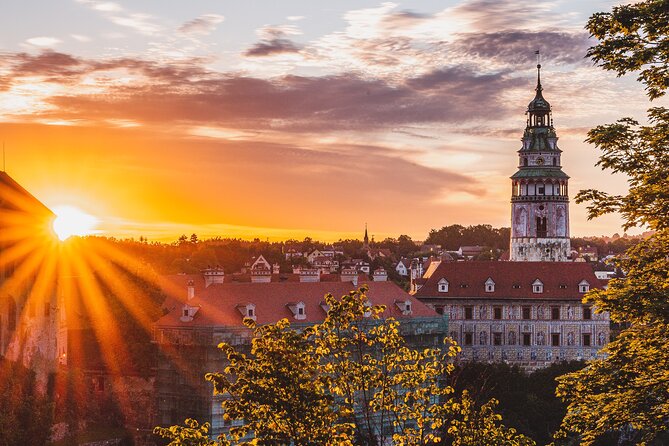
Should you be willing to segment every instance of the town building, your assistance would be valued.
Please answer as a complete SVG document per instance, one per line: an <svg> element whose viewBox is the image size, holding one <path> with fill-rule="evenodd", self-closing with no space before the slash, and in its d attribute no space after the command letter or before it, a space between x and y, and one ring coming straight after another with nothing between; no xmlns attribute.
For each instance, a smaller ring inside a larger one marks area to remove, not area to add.
<svg viewBox="0 0 669 446"><path fill-rule="evenodd" d="M0 356L20 363L36 372L40 384L44 385L49 374L57 368L59 353L66 341L63 330L62 305L57 292L58 282L52 267L58 260L54 250L49 248L58 241L51 228L55 215L37 199L4 171L0 171Z"/></svg>
<svg viewBox="0 0 669 446"><path fill-rule="evenodd" d="M531 370L547 366L556 361L590 359L598 356L600 349L610 340L609 315L581 302L583 297L591 288L603 288L607 283L596 276L591 266L583 262L570 262L568 176L562 171L560 155L550 105L543 97L538 64L536 95L527 108L527 126L523 135L517 172L512 176L510 261L495 261L441 262L432 268L415 261L412 265L412 291L417 298L440 313L448 316L450 335L464 348L459 359L491 362L502 361Z"/></svg>
<svg viewBox="0 0 669 446"><path fill-rule="evenodd" d="M243 318L250 317L260 324L272 323L287 317L295 327L302 327L323 321L327 313L323 297L329 293L339 297L364 284L368 287L367 296L372 304L387 307L382 317L392 317L400 321L400 329L410 345L419 348L442 345L442 341L448 332L446 319L386 279L387 273L381 269L375 271L372 280L352 269L339 274L321 275L287 274L272 277L271 281L264 283L234 281L221 270L216 271L217 282L209 281L202 275L178 275L166 277L164 289L170 303L169 313L154 324L154 340L164 353L164 359L159 361L156 379L158 405L158 423L162 425L176 424L189 417L212 423L212 435L216 436L232 426L222 418L220 396L213 396L211 385L202 378L208 372L223 370L226 365L225 357L217 347L222 341L246 351L250 344L252 333L243 323Z"/></svg>

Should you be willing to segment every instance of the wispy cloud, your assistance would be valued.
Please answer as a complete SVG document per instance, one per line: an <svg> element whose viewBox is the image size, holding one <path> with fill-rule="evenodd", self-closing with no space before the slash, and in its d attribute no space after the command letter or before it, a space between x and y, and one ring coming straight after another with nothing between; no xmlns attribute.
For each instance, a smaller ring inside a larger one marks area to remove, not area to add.
<svg viewBox="0 0 669 446"><path fill-rule="evenodd" d="M62 41L58 38L45 36L41 36L39 37L35 37L27 39L26 42L30 45L38 47L52 47L56 45Z"/></svg>
<svg viewBox="0 0 669 446"><path fill-rule="evenodd" d="M78 2L87 6L92 9L101 13L109 20L116 25L132 29L140 34L149 35L153 35L162 31L163 27L158 22L155 17L149 14L134 12L127 10L117 3L113 2L97 0L77 0Z"/></svg>
<svg viewBox="0 0 669 446"><path fill-rule="evenodd" d="M214 31L219 23L223 22L225 19L223 15L211 13L202 15L192 20L186 22L178 28L179 33L194 35L207 35Z"/></svg>

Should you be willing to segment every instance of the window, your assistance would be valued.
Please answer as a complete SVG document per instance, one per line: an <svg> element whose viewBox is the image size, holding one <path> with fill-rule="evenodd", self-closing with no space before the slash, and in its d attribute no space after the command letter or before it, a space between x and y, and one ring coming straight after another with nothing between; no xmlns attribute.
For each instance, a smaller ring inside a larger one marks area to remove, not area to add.
<svg viewBox="0 0 669 446"><path fill-rule="evenodd" d="M489 277L485 283L485 291L488 292L494 292L495 290L495 282L490 278Z"/></svg>
<svg viewBox="0 0 669 446"><path fill-rule="evenodd" d="M521 287L521 285L519 284L513 284L512 287L514 289L520 289Z"/></svg>
<svg viewBox="0 0 669 446"><path fill-rule="evenodd" d="M591 346L591 336L589 333L585 333L581 336L583 337L582 341L582 345L585 346Z"/></svg>
<svg viewBox="0 0 669 446"><path fill-rule="evenodd" d="M531 333L523 333L522 337L522 341L524 346L530 346L531 344Z"/></svg>
<svg viewBox="0 0 669 446"><path fill-rule="evenodd" d="M469 320L473 319L473 307L469 306L468 306L464 308L464 318Z"/></svg>
<svg viewBox="0 0 669 446"><path fill-rule="evenodd" d="M557 158L555 157L554 156L552 160L553 166L557 166Z"/></svg>
<svg viewBox="0 0 669 446"><path fill-rule="evenodd" d="M468 284L464 283L461 283L460 286L462 288L468 288Z"/></svg>
<svg viewBox="0 0 669 446"><path fill-rule="evenodd" d="M551 345L555 347L558 346L560 346L560 334L558 333L555 333L551 334Z"/></svg>
<svg viewBox="0 0 669 446"><path fill-rule="evenodd" d="M537 190L537 194L540 195L544 195L545 193L545 186L543 185L539 185Z"/></svg>
<svg viewBox="0 0 669 446"><path fill-rule="evenodd" d="M298 315L304 315L304 308L302 307L298 307L297 310Z"/></svg>
<svg viewBox="0 0 669 446"><path fill-rule="evenodd" d="M247 315L249 318L253 318L255 316L254 313L254 308L248 307L247 310Z"/></svg>
<svg viewBox="0 0 669 446"><path fill-rule="evenodd" d="M413 310L411 308L411 304L410 302L406 302L405 305L405 310L408 314L409 313Z"/></svg>
<svg viewBox="0 0 669 446"><path fill-rule="evenodd" d="M184 308L183 311L183 316L185 317L189 317L189 310L188 308Z"/></svg>
<svg viewBox="0 0 669 446"><path fill-rule="evenodd" d="M502 319L502 308L500 307L494 307L494 319L498 320Z"/></svg>
<svg viewBox="0 0 669 446"><path fill-rule="evenodd" d="M584 280L579 283L579 292L581 293L585 293L589 291L589 283L586 281Z"/></svg>
<svg viewBox="0 0 669 446"><path fill-rule="evenodd" d="M551 319L554 320L560 320L560 307L551 307Z"/></svg>
<svg viewBox="0 0 669 446"><path fill-rule="evenodd" d="M538 279L534 281L532 285L533 287L533 293L543 293L543 283Z"/></svg>
<svg viewBox="0 0 669 446"><path fill-rule="evenodd" d="M546 217L536 217L536 231L537 237L546 237L547 235L547 222ZM543 187L541 189L543 192Z"/></svg>
<svg viewBox="0 0 669 446"><path fill-rule="evenodd" d="M443 278L438 282L438 291L441 292L448 292L448 288L449 284L447 280Z"/></svg>
<svg viewBox="0 0 669 446"><path fill-rule="evenodd" d="M104 391L105 384L103 376L98 376L96 380L96 390L100 392Z"/></svg>
<svg viewBox="0 0 669 446"><path fill-rule="evenodd" d="M524 166L528 166L528 161L527 157L524 157L523 160L523 164Z"/></svg>
<svg viewBox="0 0 669 446"><path fill-rule="evenodd" d="M561 289L566 289L567 287L567 285L565 284L560 284L559 287Z"/></svg>
<svg viewBox="0 0 669 446"><path fill-rule="evenodd" d="M442 306L436 306L435 309L436 313L440 315L443 315L444 313L444 307Z"/></svg>
<svg viewBox="0 0 669 446"><path fill-rule="evenodd" d="M500 346L498 345L502 345L502 333L493 333L493 345Z"/></svg>
<svg viewBox="0 0 669 446"><path fill-rule="evenodd" d="M591 320L592 318L592 311L590 307L583 307L583 319L586 320Z"/></svg>
<svg viewBox="0 0 669 446"><path fill-rule="evenodd" d="M528 320L531 319L531 307L527 306L523 306L525 307L522 307L522 319Z"/></svg>
<svg viewBox="0 0 669 446"><path fill-rule="evenodd" d="M473 333L469 332L468 332L466 333L465 334L465 345L472 345L473 343Z"/></svg>

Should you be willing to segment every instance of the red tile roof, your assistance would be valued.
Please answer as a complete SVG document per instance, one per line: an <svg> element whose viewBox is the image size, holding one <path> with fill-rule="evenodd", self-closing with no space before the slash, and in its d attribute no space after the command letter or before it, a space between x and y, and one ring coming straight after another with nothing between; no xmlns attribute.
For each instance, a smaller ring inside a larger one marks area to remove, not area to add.
<svg viewBox="0 0 669 446"><path fill-rule="evenodd" d="M584 294L579 292L579 283L585 279L592 288L603 288L605 281L597 279L591 266L585 263L563 262L516 262L472 261L470 262L443 262L421 288L416 292L415 297L422 298L436 297L443 298L467 298L552 299L581 299ZM538 278L543 284L543 293L533 293L532 284ZM438 292L438 282L444 278L448 281L448 292ZM495 282L495 291L485 292L485 282L489 277Z"/></svg>
<svg viewBox="0 0 669 446"><path fill-rule="evenodd" d="M218 326L241 327L243 318L237 308L238 305L250 303L255 305L256 322L260 324L273 323L285 317L295 323L314 323L322 321L326 315L321 305L326 294L330 293L337 297L347 294L356 287L349 282L322 282L306 283L284 282L282 283L231 283L217 284L204 288L196 289L195 297L188 304L194 307L200 307L191 322L181 322L182 306L178 305L168 314L157 321L155 326L162 327L180 326L184 327L201 326ZM416 317L436 317L437 313L408 294L392 282L377 282L367 281L369 289L367 294L373 305L386 305L384 316L402 319ZM301 301L305 303L306 320L295 320L287 304ZM412 301L412 315L403 315L395 303L395 301ZM184 280L182 296L186 297L186 284Z"/></svg>

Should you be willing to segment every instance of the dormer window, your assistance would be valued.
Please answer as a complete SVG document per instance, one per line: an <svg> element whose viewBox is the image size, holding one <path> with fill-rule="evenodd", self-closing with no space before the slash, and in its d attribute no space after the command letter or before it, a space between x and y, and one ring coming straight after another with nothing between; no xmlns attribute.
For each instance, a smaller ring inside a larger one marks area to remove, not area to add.
<svg viewBox="0 0 669 446"><path fill-rule="evenodd" d="M449 282L444 278L442 278L438 283L438 292L448 292Z"/></svg>
<svg viewBox="0 0 669 446"><path fill-rule="evenodd" d="M196 313L198 312L199 308L198 306L191 306L187 304L185 304L182 311L182 315L179 319L183 322L191 322L193 319Z"/></svg>
<svg viewBox="0 0 669 446"><path fill-rule="evenodd" d="M590 289L590 283L585 280L584 280L579 283L579 292L581 293L585 293L589 291Z"/></svg>
<svg viewBox="0 0 669 446"><path fill-rule="evenodd" d="M300 302L294 303L288 303L287 306L291 312L292 312L295 319L298 320L302 320L306 319L306 314L305 303L301 301Z"/></svg>
<svg viewBox="0 0 669 446"><path fill-rule="evenodd" d="M489 277L485 283L485 291L490 293L495 291L495 282L490 278Z"/></svg>
<svg viewBox="0 0 669 446"><path fill-rule="evenodd" d="M238 305L237 306L237 310L241 313L242 317L243 318L247 318L251 319L255 321L257 316L256 312L255 311L255 305L251 303L246 303Z"/></svg>
<svg viewBox="0 0 669 446"><path fill-rule="evenodd" d="M405 301L396 301L395 303L398 308L402 313L404 315L410 315L412 312L412 303L409 299Z"/></svg>
<svg viewBox="0 0 669 446"><path fill-rule="evenodd" d="M330 308L330 307L326 302L322 301L320 302L320 306L325 313L327 314L329 312Z"/></svg>
<svg viewBox="0 0 669 446"><path fill-rule="evenodd" d="M533 293L543 293L543 283L538 279L537 279L532 283Z"/></svg>

